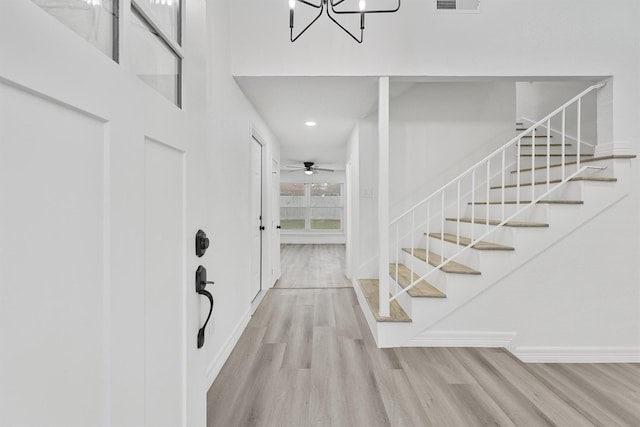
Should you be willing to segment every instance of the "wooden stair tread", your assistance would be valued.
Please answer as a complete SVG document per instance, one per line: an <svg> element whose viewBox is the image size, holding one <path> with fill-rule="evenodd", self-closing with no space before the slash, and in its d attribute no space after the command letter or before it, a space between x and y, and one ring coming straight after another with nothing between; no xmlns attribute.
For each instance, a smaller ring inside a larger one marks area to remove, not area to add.
<svg viewBox="0 0 640 427"><path fill-rule="evenodd" d="M390 317L382 317L379 313L379 279L359 279L358 281L370 308L376 320L380 322L411 322L412 320L402 308L396 300L392 301L390 305Z"/></svg>
<svg viewBox="0 0 640 427"><path fill-rule="evenodd" d="M490 242L483 241L479 241L471 247L474 249L479 250L504 250L511 251L516 250L512 247L503 245ZM457 244L458 240L456 235L448 233L444 233L444 240L451 243ZM459 245L466 246L470 244L472 240L469 237L459 236ZM429 233L429 236L438 239L442 239L442 233Z"/></svg>
<svg viewBox="0 0 640 427"><path fill-rule="evenodd" d="M454 261L450 261L450 262L441 268L441 270L447 273L458 274L463 274L478 275L482 273L462 264L458 263ZM403 248L403 252L404 251L414 256L423 261L427 261L426 250L424 249L413 249L413 255L410 248ZM430 251L428 259L429 264L435 267L441 263L441 257L440 255ZM444 260L448 260L445 257Z"/></svg>
<svg viewBox="0 0 640 427"><path fill-rule="evenodd" d="M569 180L570 182L579 181L588 181L609 182L617 182L617 178L597 177L575 177ZM536 185L545 185L548 181L538 181L533 184ZM563 180L558 179L549 181L550 184L560 183ZM504 188L516 188L518 184L511 184L509 185L505 185ZM531 186L531 182L527 183L521 183L519 187L526 186ZM491 189L498 189L502 188L502 186L492 186Z"/></svg>
<svg viewBox="0 0 640 427"><path fill-rule="evenodd" d="M581 159L581 163L586 163L604 160L615 159L628 159L635 158L637 155L610 155L608 156L594 157L582 160ZM536 167L535 166L535 170L545 169L548 167L545 165ZM549 167L561 167L563 164L552 164L554 165L549 165ZM577 161L570 162L566 162L565 165L573 165L577 163ZM526 169L521 169L520 172L524 172L531 171L531 167ZM518 173L517 169L510 172L513 174Z"/></svg>
<svg viewBox="0 0 640 427"><path fill-rule="evenodd" d="M543 204L584 204L584 201L578 200L541 200L536 203ZM517 201L510 200L503 202L508 205L517 204ZM500 201L490 201L489 204L492 205L500 205L503 203ZM485 205L488 203L485 201L476 201L475 204L478 205ZM522 200L518 203L523 204L528 204L532 202L529 200ZM470 201L468 204L472 204Z"/></svg>
<svg viewBox="0 0 640 427"><path fill-rule="evenodd" d="M552 153L548 155L545 153L537 153L536 152L535 157L541 157L543 158L548 156L549 157L562 157L562 153ZM592 154L585 154L581 153L581 158L586 157L586 158L595 156ZM577 157L577 154L575 154L565 153L565 157ZM521 157L532 157L531 153L520 154Z"/></svg>
<svg viewBox="0 0 640 427"><path fill-rule="evenodd" d="M544 223L540 223L524 221L508 221L504 226L515 227L549 227L549 225ZM486 224L487 219L481 218L474 218L473 223L478 224ZM489 219L489 225L496 225L500 224L500 220ZM465 218L460 218L460 222L472 223L472 219L467 217L463 217ZM455 218L446 218L447 221L451 221L455 222L458 220Z"/></svg>
<svg viewBox="0 0 640 427"><path fill-rule="evenodd" d="M406 292L413 297L424 297L443 298L447 296L425 280L422 280ZM398 279L397 283L404 289L412 283L420 278L419 274L413 273L413 279L411 279L411 269L402 264L398 264ZM396 264L392 263L389 268L389 273L392 279L396 280Z"/></svg>
<svg viewBox="0 0 640 427"><path fill-rule="evenodd" d="M555 147L560 147L564 144L560 143L553 143L549 144L543 143L534 143L536 144L528 143L521 143L520 146L523 147L531 147L535 145L537 147L548 147L546 146ZM568 146L572 146L572 144L570 143L564 143L565 147Z"/></svg>

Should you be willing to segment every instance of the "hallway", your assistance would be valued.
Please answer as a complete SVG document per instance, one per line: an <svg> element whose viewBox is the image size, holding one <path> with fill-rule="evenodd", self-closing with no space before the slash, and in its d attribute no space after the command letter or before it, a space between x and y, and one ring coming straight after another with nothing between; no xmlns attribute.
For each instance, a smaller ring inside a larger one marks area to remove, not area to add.
<svg viewBox="0 0 640 427"><path fill-rule="evenodd" d="M345 245L341 244L281 244L281 263L282 273L275 288L324 288L351 287L351 281L344 275L345 261Z"/></svg>
<svg viewBox="0 0 640 427"><path fill-rule="evenodd" d="M336 288L339 265L333 264L325 281L319 277L322 270L315 265L307 278L304 273L319 253L334 261L341 259L327 248L307 246L296 255L294 245L285 245L283 252L283 285L299 289L282 289L280 284L268 292L208 393L207 400L207 423L209 427L260 426L271 427L342 426L365 427L400 426L572 426L640 426L640 364L524 364L503 349L441 348L377 348L353 290L349 288ZM295 257L301 264L288 262ZM312 285L313 289L299 288Z"/></svg>

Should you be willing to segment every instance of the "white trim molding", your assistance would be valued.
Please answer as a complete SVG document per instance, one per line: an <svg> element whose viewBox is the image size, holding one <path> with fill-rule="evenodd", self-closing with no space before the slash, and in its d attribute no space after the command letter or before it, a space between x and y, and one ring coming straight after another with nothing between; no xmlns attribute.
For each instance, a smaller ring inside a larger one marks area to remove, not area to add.
<svg viewBox="0 0 640 427"><path fill-rule="evenodd" d="M419 335L402 346L407 347L473 347L496 348L505 348L510 351L511 343L516 336L515 332L454 331L427 331Z"/></svg>
<svg viewBox="0 0 640 427"><path fill-rule="evenodd" d="M513 353L517 358L526 363L640 363L640 347L517 347Z"/></svg>
<svg viewBox="0 0 640 427"><path fill-rule="evenodd" d="M607 156L616 155L628 155L633 154L631 144L627 141L619 141L615 142L611 142L603 144L598 144L595 148L595 157Z"/></svg>
<svg viewBox="0 0 640 427"><path fill-rule="evenodd" d="M231 335L224 344L218 353L209 364L206 371L207 384L206 391L210 388L215 380L239 339L248 324L251 317L250 310L247 310L234 329Z"/></svg>

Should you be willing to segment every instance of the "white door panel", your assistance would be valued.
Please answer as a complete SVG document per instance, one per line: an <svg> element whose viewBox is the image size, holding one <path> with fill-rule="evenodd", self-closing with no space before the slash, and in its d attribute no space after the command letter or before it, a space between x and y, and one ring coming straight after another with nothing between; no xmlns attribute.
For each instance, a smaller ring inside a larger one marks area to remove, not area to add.
<svg viewBox="0 0 640 427"><path fill-rule="evenodd" d="M177 426L184 424L184 308L185 300L183 231L184 227L183 153L166 145L147 139L145 143L145 424L150 427Z"/></svg>
<svg viewBox="0 0 640 427"><path fill-rule="evenodd" d="M108 251L105 240L106 204L105 185L105 124L72 108L0 82L0 425L53 425L75 426L104 425L108 411L108 338L105 333L108 316L105 296L109 293L105 272L105 255Z"/></svg>

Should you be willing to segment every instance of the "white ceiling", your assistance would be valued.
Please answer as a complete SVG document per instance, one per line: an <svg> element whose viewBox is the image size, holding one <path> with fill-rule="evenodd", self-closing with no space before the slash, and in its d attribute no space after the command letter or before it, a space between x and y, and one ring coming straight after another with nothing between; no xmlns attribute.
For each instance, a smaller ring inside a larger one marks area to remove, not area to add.
<svg viewBox="0 0 640 427"><path fill-rule="evenodd" d="M341 170L345 169L345 153L348 137L356 122L377 110L378 79L374 77L235 77L242 90L274 133L281 145L281 166L292 165L301 165L305 161L314 161L316 166ZM305 121L317 121L316 127L305 127Z"/></svg>

